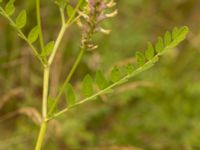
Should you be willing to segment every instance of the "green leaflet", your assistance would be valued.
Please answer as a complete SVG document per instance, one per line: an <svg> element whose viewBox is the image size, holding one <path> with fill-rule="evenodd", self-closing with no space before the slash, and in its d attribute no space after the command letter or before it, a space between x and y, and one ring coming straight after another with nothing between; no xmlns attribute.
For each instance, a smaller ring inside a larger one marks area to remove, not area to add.
<svg viewBox="0 0 200 150"><path fill-rule="evenodd" d="M174 28L172 35L173 33L172 37L173 35L173 40L168 46L168 48L174 48L175 47L186 38L187 33L188 35L189 29L189 28L185 26L179 29L177 28Z"/></svg>
<svg viewBox="0 0 200 150"><path fill-rule="evenodd" d="M176 39L178 32L178 28L176 27L174 27L172 33L172 40Z"/></svg>
<svg viewBox="0 0 200 150"><path fill-rule="evenodd" d="M145 56L147 60L151 60L154 56L154 52L155 54L153 46L151 42L148 42L147 46L147 50L145 52Z"/></svg>
<svg viewBox="0 0 200 150"><path fill-rule="evenodd" d="M73 15L74 11L74 8L70 5L68 5L67 8L67 14L69 18Z"/></svg>
<svg viewBox="0 0 200 150"><path fill-rule="evenodd" d="M172 39L172 38L171 34L168 30L165 34L164 38L164 42L165 46L169 45L171 43Z"/></svg>
<svg viewBox="0 0 200 150"><path fill-rule="evenodd" d="M31 44L35 42L37 39L39 35L39 31L38 26L36 26L29 32L28 36L28 40Z"/></svg>
<svg viewBox="0 0 200 150"><path fill-rule="evenodd" d="M130 74L133 73L134 70L134 66L131 64L129 64L125 66L125 71L128 76Z"/></svg>
<svg viewBox="0 0 200 150"><path fill-rule="evenodd" d="M15 8L14 4L15 0L9 0L5 7L5 11L8 16L14 15L12 14L15 12Z"/></svg>
<svg viewBox="0 0 200 150"><path fill-rule="evenodd" d="M54 47L55 42L54 41L50 41L49 44L48 42L41 54L42 57L46 57L51 54L52 51Z"/></svg>
<svg viewBox="0 0 200 150"><path fill-rule="evenodd" d="M16 24L17 28L21 29L22 28L26 25L27 19L27 15L25 10L22 10L19 14L16 19Z"/></svg>
<svg viewBox="0 0 200 150"><path fill-rule="evenodd" d="M85 97L88 97L92 95L93 93L93 81L92 77L88 74L88 76L87 74L83 80L82 91L82 92Z"/></svg>
<svg viewBox="0 0 200 150"><path fill-rule="evenodd" d="M75 104L76 102L76 98L75 93L71 84L69 84L67 85L66 96L68 106L71 106Z"/></svg>
<svg viewBox="0 0 200 150"><path fill-rule="evenodd" d="M162 37L159 37L155 47L156 51L156 52L161 53L164 49L164 43Z"/></svg>
<svg viewBox="0 0 200 150"><path fill-rule="evenodd" d="M145 57L143 53L138 51L137 53L136 51L136 55L137 63L140 67L141 66L145 63Z"/></svg>
<svg viewBox="0 0 200 150"><path fill-rule="evenodd" d="M120 80L121 78L121 73L118 67L114 67L111 72L111 81L115 83L116 82Z"/></svg>
<svg viewBox="0 0 200 150"><path fill-rule="evenodd" d="M108 86L108 82L104 76L101 71L97 71L96 73L95 80L96 83L100 89L103 89L107 87Z"/></svg>

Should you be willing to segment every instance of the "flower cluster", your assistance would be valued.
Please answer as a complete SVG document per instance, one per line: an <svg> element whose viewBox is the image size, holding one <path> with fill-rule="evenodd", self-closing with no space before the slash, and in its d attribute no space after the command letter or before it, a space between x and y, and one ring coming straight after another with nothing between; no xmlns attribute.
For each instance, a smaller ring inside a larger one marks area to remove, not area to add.
<svg viewBox="0 0 200 150"><path fill-rule="evenodd" d="M100 24L102 21L108 18L115 17L113 16L117 15L117 10L112 11L111 13L107 13L107 10L112 8L117 4L113 1L115 0L87 0L87 4L86 5L82 10L83 11L79 11L79 15L82 17L78 20L78 24L79 26L82 30L82 36L81 43L82 47L83 47L89 50L93 50L97 48L98 46L92 42L92 35L97 32L101 32L105 34L109 34L110 32L110 30L104 29Z"/></svg>

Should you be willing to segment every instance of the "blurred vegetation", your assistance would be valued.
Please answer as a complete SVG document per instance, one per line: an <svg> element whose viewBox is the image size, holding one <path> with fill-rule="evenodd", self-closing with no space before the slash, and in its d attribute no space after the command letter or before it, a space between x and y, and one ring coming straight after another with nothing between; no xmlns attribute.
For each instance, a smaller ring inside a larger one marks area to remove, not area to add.
<svg viewBox="0 0 200 150"><path fill-rule="evenodd" d="M99 46L98 50L92 52L88 52L84 57L71 82L79 89L79 83L85 74L89 73L93 74L95 70L100 69L107 71L115 64L121 65L130 62L134 62L133 56L135 51L144 49L147 41L155 41L157 37L173 27L185 25L189 26L191 31L187 40L179 47L166 54L154 68L136 77L128 84L116 89L115 93L107 96L103 96L94 102L88 103L72 110L65 115L60 117L59 121L52 121L49 128L49 132L46 139L44 147L45 150L57 150L100 149L104 150L115 149L126 149L131 150L135 147L146 150L200 150L200 144L200 63L200 0L195 0L117 0L118 5L119 15L111 21L105 22L105 26L112 28L112 32L109 36L99 35L95 38ZM37 121L38 113L41 109L42 71L38 66L38 62L33 59L26 44L17 37L16 33L2 17L0 17L0 102L0 150L18 150L33 149L38 129ZM77 27L73 26L66 34L59 52L57 55L51 74L51 95L55 96L59 87L66 76L77 55L79 48L80 35ZM42 6L43 28L46 41L55 38L60 24L59 12L53 2L48 0L42 0ZM35 22L34 0L24 1L21 0L17 1L17 8L27 8L29 17L27 31L32 27L33 22ZM64 99L60 106L66 105Z"/></svg>

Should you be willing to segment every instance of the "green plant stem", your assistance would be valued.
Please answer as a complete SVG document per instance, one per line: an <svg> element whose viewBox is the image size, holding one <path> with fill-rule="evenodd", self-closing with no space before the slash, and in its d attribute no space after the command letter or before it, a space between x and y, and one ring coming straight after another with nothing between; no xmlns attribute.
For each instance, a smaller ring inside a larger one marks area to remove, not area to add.
<svg viewBox="0 0 200 150"><path fill-rule="evenodd" d="M39 33L40 45L43 52L44 49L44 43L42 31L41 21L40 14L40 0L36 0L36 10L37 24L39 28Z"/></svg>
<svg viewBox="0 0 200 150"><path fill-rule="evenodd" d="M65 23L65 19L64 10L63 8L60 8L60 12L62 24L64 27Z"/></svg>
<svg viewBox="0 0 200 150"><path fill-rule="evenodd" d="M45 136L47 127L47 121L43 121L41 125L38 137L37 142L35 149L36 150L41 150L43 141L44 141Z"/></svg>
<svg viewBox="0 0 200 150"><path fill-rule="evenodd" d="M4 10L4 8L3 10L0 6L0 10L3 14L5 18L7 18L11 25L15 26L14 27L17 31L19 35L30 47L34 56L38 59L43 66L45 65L43 61L38 52L34 46L35 45L33 45L30 43L25 35L21 30L22 29L17 28L17 27L16 23L12 20L13 19L9 17L11 16L8 16Z"/></svg>
<svg viewBox="0 0 200 150"><path fill-rule="evenodd" d="M48 96L49 82L49 78L50 70L49 66L47 66L44 68L44 72L43 85L43 98L42 102L43 102L42 106L42 110L43 118L45 119L47 116L47 110Z"/></svg>
<svg viewBox="0 0 200 150"><path fill-rule="evenodd" d="M59 33L56 41L51 55L50 56L46 65L44 65L44 72L43 85L43 89L42 112L44 121L43 122L41 125L39 134L35 150L41 150L42 145L46 132L47 124L48 120L47 115L48 94L49 86L49 80L50 68L53 61L56 53L58 49L63 37L66 30L75 20L76 22L76 17L74 20L75 15L83 1L84 0L80 0L77 5L72 15L66 23L65 22L64 12L63 10L59 10L61 11L61 15L62 25L61 29ZM42 50L44 49L44 45L42 33L40 15L40 0L36 0L37 18L38 25L40 30L40 35L39 33L40 38L40 42ZM70 72L68 81L70 79L78 64L79 63L84 51L84 50L85 49L81 50L82 55L78 57L78 61L77 61L72 69L71 74Z"/></svg>
<svg viewBox="0 0 200 150"><path fill-rule="evenodd" d="M82 57L85 51L85 48L81 48L81 49L78 56L67 77L58 94L56 97L56 98L48 113L48 114L52 114L52 113L54 110L56 106L56 105L61 97L66 87L74 73L78 65L79 64Z"/></svg>
<svg viewBox="0 0 200 150"><path fill-rule="evenodd" d="M61 42L65 32L68 27L78 19L76 18L75 17L76 13L83 2L83 0L80 0L76 6L72 14L66 23L63 23L60 31L59 33L56 41L52 52L49 58L48 63L50 65L51 65L54 59L56 53ZM61 18L62 22L64 22L64 14L62 10L60 10L61 14ZM78 17L79 19L79 16Z"/></svg>
<svg viewBox="0 0 200 150"><path fill-rule="evenodd" d="M142 66L138 68L131 74L129 74L125 76L121 79L115 83L114 83L102 90L97 92L97 93L94 94L89 97L85 98L86 99L81 100L75 104L64 109L58 112L49 118L47 118L48 121L53 119L63 114L73 108L89 101L94 99L98 96L109 92L111 90L118 85L119 85L128 81L128 79L142 72L148 68L145 68L145 66L148 66L152 64L152 65L156 62L152 62L153 59L147 62ZM156 55L155 54L154 59L159 58L157 57L161 55L160 53Z"/></svg>
<svg viewBox="0 0 200 150"><path fill-rule="evenodd" d="M59 33L56 41L52 52L50 56L48 61L48 65L51 65L55 56L56 53L61 42L63 37L66 30L66 26L64 25L63 24Z"/></svg>
<svg viewBox="0 0 200 150"><path fill-rule="evenodd" d="M49 66L45 66L47 67L44 67L44 71L43 84L43 93L42 104L43 102L42 106L42 110L43 120L44 120L41 125L40 127L40 131L38 137L35 150L41 150L41 148L46 132L46 130L48 123L46 120L47 118L47 110L48 112L47 108L48 98L49 82L50 67Z"/></svg>

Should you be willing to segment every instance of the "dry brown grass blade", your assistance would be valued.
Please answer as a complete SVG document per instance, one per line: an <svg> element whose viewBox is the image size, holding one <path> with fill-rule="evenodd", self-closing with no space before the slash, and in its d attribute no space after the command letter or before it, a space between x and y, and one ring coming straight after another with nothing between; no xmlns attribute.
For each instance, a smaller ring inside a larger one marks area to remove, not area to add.
<svg viewBox="0 0 200 150"><path fill-rule="evenodd" d="M26 108L22 108L6 114L5 115L0 117L0 122L3 122L9 119L18 115L24 115L30 118L35 124L40 125L41 121L42 123L42 118L40 114L35 108L29 107L24 107Z"/></svg>
<svg viewBox="0 0 200 150"><path fill-rule="evenodd" d="M23 88L19 87L20 88L16 88L11 90L4 95L3 96L0 101L0 109L2 109L5 104L11 100L13 100L10 98L18 96L23 94L24 92Z"/></svg>

